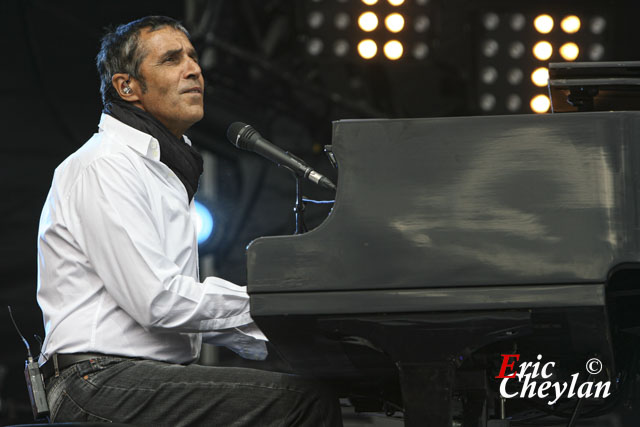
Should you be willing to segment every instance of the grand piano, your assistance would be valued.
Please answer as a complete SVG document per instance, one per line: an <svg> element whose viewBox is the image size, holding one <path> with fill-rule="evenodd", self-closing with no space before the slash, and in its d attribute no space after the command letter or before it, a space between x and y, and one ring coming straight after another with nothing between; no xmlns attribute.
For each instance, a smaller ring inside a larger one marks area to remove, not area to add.
<svg viewBox="0 0 640 427"><path fill-rule="evenodd" d="M322 224L306 234L258 238L247 250L248 284L253 318L295 372L328 380L360 410L403 414L406 426L508 426L534 412L534 416L585 417L608 412L629 395L638 365L637 338L640 327L640 211L640 112L581 112L563 114L414 119L341 120L334 123L332 149L338 163L338 187L333 210ZM541 398L503 398L499 391L499 371L505 354L520 354L520 361L555 361L554 381L564 381L577 372L581 381L611 381L611 396L604 398L563 398L553 405ZM594 357L602 362L602 371L589 376L584 364Z"/></svg>

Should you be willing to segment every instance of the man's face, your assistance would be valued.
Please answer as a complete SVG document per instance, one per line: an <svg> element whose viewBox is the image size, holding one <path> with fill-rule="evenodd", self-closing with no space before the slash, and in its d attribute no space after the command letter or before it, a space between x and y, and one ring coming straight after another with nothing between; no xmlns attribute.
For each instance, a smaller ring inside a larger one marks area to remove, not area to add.
<svg viewBox="0 0 640 427"><path fill-rule="evenodd" d="M145 92L139 91L137 105L154 116L161 122L176 136L181 136L186 130L203 117L203 101L204 83L202 73L197 61L197 55L189 40L182 31L170 27L166 27L152 32L147 29L141 31L139 42L142 51L147 53L140 66L140 73L146 86Z"/></svg>

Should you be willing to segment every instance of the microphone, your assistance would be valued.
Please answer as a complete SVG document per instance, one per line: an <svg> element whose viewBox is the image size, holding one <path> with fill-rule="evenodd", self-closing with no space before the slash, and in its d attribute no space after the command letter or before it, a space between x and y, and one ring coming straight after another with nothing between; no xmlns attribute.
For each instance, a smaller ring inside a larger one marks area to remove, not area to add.
<svg viewBox="0 0 640 427"><path fill-rule="evenodd" d="M293 172L298 176L303 177L327 189L336 190L336 186L330 180L314 170L296 156L279 148L264 138L251 126L241 122L234 122L229 127L227 131L227 138L235 147L245 150L254 152L279 165L285 167Z"/></svg>

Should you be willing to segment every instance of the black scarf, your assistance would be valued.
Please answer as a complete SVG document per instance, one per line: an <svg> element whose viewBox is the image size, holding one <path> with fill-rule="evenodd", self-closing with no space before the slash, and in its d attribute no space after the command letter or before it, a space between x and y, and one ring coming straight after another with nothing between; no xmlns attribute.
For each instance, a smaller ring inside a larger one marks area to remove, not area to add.
<svg viewBox="0 0 640 427"><path fill-rule="evenodd" d="M106 105L103 112L110 115L125 124L152 136L158 140L160 147L160 161L173 171L183 184L188 194L188 201L191 201L198 187L199 179L203 171L203 160L201 155L181 138L179 139L174 135L158 120L150 114L126 101L117 100L111 102Z"/></svg>

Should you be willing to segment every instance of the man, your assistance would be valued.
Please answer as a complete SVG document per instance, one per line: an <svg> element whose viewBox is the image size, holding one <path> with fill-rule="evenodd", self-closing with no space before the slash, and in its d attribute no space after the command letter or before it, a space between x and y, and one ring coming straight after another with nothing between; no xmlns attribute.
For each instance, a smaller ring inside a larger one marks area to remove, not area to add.
<svg viewBox="0 0 640 427"><path fill-rule="evenodd" d="M146 425L341 425L338 402L318 386L296 376L246 369L187 365L198 358L202 339L219 339L239 353L252 358L264 357L264 343L249 314L249 299L243 288L213 276L199 284L193 198L202 169L202 160L183 133L203 116L203 79L195 51L184 28L171 18L147 17L119 27L104 37L97 61L104 107L98 133L57 168L41 217L38 242L39 270L38 301L43 311L46 335L41 359L53 421L106 421Z"/></svg>

